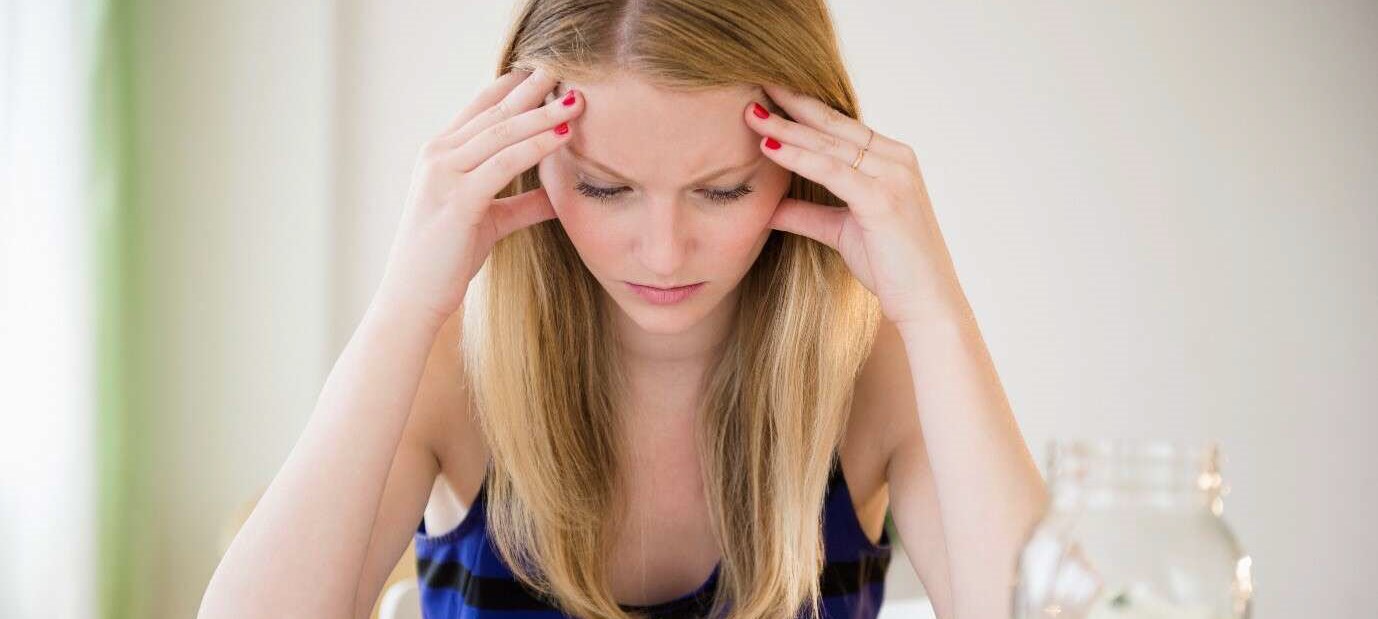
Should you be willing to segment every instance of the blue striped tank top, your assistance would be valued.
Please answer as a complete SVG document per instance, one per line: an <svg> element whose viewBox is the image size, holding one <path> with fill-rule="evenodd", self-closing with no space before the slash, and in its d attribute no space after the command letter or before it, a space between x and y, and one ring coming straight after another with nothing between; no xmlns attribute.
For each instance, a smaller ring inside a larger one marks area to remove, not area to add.
<svg viewBox="0 0 1378 619"><path fill-rule="evenodd" d="M498 554L487 535L485 483L479 490L472 506L453 529L437 536L426 533L424 516L414 536L422 611L425 619L562 619L568 617L514 577ZM874 544L866 535L858 519L838 459L834 456L823 511L825 564L820 576L822 617L829 619L875 619L884 596L884 582L892 551L887 529ZM640 612L656 619L700 618L708 613L716 590L719 568L715 568L706 581L694 591L673 600L645 606L622 604L624 610Z"/></svg>

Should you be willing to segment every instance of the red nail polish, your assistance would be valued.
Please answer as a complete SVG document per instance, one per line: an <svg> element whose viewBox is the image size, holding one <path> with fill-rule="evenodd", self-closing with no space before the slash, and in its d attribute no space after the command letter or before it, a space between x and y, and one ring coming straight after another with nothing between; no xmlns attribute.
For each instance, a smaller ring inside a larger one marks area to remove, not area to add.
<svg viewBox="0 0 1378 619"><path fill-rule="evenodd" d="M758 103L753 103L753 111L754 115L761 119L765 119L770 116L769 112L762 106Z"/></svg>
<svg viewBox="0 0 1378 619"><path fill-rule="evenodd" d="M554 132L558 135L566 135L569 131L569 126L567 122L563 122L554 129Z"/></svg>
<svg viewBox="0 0 1378 619"><path fill-rule="evenodd" d="M571 89L561 103L566 107L571 106L575 103L575 91Z"/></svg>
<svg viewBox="0 0 1378 619"><path fill-rule="evenodd" d="M767 137L765 144L766 148L773 150L777 150L781 147L781 143L771 137Z"/></svg>

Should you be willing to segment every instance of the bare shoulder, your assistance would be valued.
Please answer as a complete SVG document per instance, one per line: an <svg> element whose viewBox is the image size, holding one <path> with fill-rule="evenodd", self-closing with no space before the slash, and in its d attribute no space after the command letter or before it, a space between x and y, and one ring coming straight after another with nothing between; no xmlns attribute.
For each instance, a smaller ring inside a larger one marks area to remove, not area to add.
<svg viewBox="0 0 1378 619"><path fill-rule="evenodd" d="M467 508L481 483L488 455L486 445L475 415L476 407L471 393L464 383L465 365L461 348L463 315L462 309L448 319L438 334L429 356L418 390L413 414L419 416L415 422L418 441L425 443L441 466L436 485L442 496L448 491Z"/></svg>

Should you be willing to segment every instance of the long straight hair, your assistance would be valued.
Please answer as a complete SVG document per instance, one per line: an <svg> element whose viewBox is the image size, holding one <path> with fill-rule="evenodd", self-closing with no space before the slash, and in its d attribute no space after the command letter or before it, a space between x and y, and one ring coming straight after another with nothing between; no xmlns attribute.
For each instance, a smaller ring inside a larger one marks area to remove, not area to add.
<svg viewBox="0 0 1378 619"><path fill-rule="evenodd" d="M628 507L619 477L621 422L617 405L626 385L600 284L586 268L558 220L549 220L510 235L496 245L471 290L477 310L465 311L463 348L478 418L493 455L487 485L490 532L496 548L518 579L564 612L585 617L632 617L613 597L606 572L616 526ZM856 378L871 346L880 314L877 300L852 276L837 252L808 238L774 231L741 283L734 324L702 381L697 430L703 485L722 561L711 616L778 618L820 609L820 575L823 564L822 507L834 452L846 427ZM593 80L611 70L628 70L660 87L687 92L743 84L775 83L818 98L850 117L859 118L855 95L842 63L828 8L824 0L528 0L518 9L496 72L542 67L563 80ZM819 184L794 175L787 196L837 206L845 204ZM517 177L499 196L513 195L540 186L535 167Z"/></svg>

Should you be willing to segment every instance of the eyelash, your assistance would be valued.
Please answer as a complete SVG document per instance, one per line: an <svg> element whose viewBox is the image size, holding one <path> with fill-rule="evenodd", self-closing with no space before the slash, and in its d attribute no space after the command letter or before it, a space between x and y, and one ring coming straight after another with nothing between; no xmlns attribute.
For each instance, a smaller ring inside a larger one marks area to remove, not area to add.
<svg viewBox="0 0 1378 619"><path fill-rule="evenodd" d="M588 184L582 181L577 181L574 188L584 196L605 201L613 200L617 195L628 189L627 187L602 187ZM737 200L755 191L749 184L744 183L732 189L724 191L718 190L704 190L706 198L715 202L729 202Z"/></svg>

